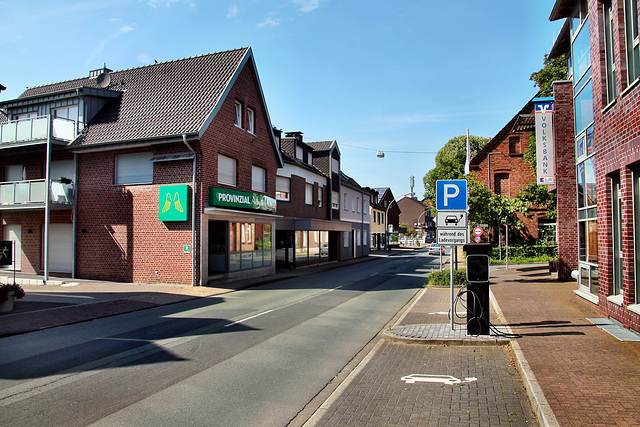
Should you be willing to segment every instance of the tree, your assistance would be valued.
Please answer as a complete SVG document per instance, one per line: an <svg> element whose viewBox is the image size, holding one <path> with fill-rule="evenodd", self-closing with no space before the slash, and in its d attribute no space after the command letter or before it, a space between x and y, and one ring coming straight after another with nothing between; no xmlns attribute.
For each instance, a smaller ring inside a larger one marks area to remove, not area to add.
<svg viewBox="0 0 640 427"><path fill-rule="evenodd" d="M531 74L530 80L534 82L534 86L538 87L540 90L539 96L550 96L553 92L553 82L555 81L567 79L567 63L564 54L556 58L550 59L548 54L545 54L543 62L543 68L540 70Z"/></svg>
<svg viewBox="0 0 640 427"><path fill-rule="evenodd" d="M451 139L440 149L435 158L435 167L424 175L423 180L425 191L425 198L431 201L431 207L436 207L436 181L440 180L459 179L464 179L464 168L466 157L466 135L461 135ZM470 136L471 159L489 142L490 138L474 136Z"/></svg>

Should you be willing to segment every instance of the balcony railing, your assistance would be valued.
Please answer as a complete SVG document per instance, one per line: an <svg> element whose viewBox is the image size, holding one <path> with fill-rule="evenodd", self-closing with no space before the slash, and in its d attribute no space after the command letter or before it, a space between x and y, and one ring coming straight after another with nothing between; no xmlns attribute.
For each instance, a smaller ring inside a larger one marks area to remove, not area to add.
<svg viewBox="0 0 640 427"><path fill-rule="evenodd" d="M31 118L13 121L0 125L0 144L35 141L40 140L47 140L47 131L49 120L49 116L41 116L39 117ZM52 138L65 141L72 141L77 135L77 127L75 121L61 118L54 118L52 124Z"/></svg>
<svg viewBox="0 0 640 427"><path fill-rule="evenodd" d="M25 205L44 204L45 200L45 188L46 179L34 180L6 182L0 183L0 205L4 206L11 205ZM50 202L53 204L73 204L74 200L74 185L57 182L53 181L50 187Z"/></svg>

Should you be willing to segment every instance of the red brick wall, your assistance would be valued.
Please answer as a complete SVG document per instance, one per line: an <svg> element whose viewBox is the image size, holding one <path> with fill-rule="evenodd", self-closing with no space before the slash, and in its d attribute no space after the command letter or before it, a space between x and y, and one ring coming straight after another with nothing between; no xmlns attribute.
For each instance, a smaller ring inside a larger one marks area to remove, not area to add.
<svg viewBox="0 0 640 427"><path fill-rule="evenodd" d="M596 155L596 181L598 201L598 260L600 292L599 297L601 310L622 322L625 326L640 330L640 316L628 310L624 306L635 303L635 279L633 226L634 222L633 207L633 187L631 167L640 162L640 86L637 81L629 88L627 84L627 67L623 28L624 20L622 8L614 8L614 22L617 22L619 30L614 32L615 56L617 75L617 100L606 106L606 76L603 38L602 5L598 0L589 0L592 78L594 105L594 136ZM623 233L622 238L623 262L623 308L607 300L613 289L613 250L610 176L615 173L620 175L621 184Z"/></svg>
<svg viewBox="0 0 640 427"><path fill-rule="evenodd" d="M191 221L177 222L162 222L158 220L158 199L159 185L174 184L191 184L192 161L158 163L154 164L154 183L146 185L114 185L115 161L117 155L142 151L151 151L155 154L174 152L176 147L160 147L154 148L81 154L79 163L78 174L77 254L77 277L132 282L167 283L191 283L191 255L183 253L183 245L191 243Z"/></svg>
<svg viewBox="0 0 640 427"><path fill-rule="evenodd" d="M558 274L560 280L570 280L572 271L577 269L578 265L577 205L574 124L573 99L573 83L568 82L556 82L553 87L554 95L554 118L556 161L556 185L558 220L557 225L558 247Z"/></svg>
<svg viewBox="0 0 640 427"><path fill-rule="evenodd" d="M305 202L306 182L305 178L294 175L292 174L290 188L290 200L286 201L278 200L277 205L277 213L282 216L289 217L310 218L327 220L327 203L331 203L330 195L327 185L323 185L323 202L322 207L318 207L318 191L319 187L318 183L314 183L313 198L313 204L308 206Z"/></svg>

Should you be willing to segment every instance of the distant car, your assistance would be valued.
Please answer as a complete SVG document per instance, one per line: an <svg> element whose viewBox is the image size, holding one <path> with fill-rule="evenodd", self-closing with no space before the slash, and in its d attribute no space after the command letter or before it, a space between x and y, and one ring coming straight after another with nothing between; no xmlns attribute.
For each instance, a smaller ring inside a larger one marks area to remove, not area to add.
<svg viewBox="0 0 640 427"><path fill-rule="evenodd" d="M431 243L429 246L428 251L429 255L437 255L444 254L444 250L443 247L435 243Z"/></svg>
<svg viewBox="0 0 640 427"><path fill-rule="evenodd" d="M320 250L320 254L323 255L328 256L329 251L328 247L328 243L323 243Z"/></svg>

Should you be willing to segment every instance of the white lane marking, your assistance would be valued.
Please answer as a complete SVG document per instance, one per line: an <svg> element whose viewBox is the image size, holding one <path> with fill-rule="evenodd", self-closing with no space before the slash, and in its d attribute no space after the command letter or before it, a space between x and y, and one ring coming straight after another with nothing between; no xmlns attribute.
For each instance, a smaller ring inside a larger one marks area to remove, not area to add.
<svg viewBox="0 0 640 427"><path fill-rule="evenodd" d="M267 310L267 311L259 313L255 315L244 318L230 323L224 325L223 327L228 327L247 321L258 317L269 313L275 311L273 310Z"/></svg>

